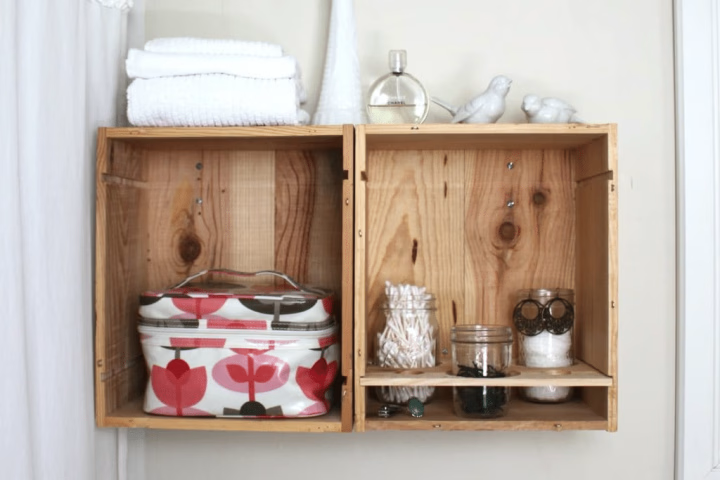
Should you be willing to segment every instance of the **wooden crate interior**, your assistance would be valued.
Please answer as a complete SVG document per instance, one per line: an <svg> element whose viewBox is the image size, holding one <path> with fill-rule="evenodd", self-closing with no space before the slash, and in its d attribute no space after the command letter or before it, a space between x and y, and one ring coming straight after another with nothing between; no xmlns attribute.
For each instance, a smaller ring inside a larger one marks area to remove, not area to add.
<svg viewBox="0 0 720 480"><path fill-rule="evenodd" d="M341 372L346 381L351 375L351 294L351 270L343 276L347 239L343 239L345 208L349 170L341 126L310 138L278 135L260 136L257 129L238 129L226 139L227 129L214 129L193 139L196 129L160 134L151 128L146 135L133 130L114 129L102 131L98 165L97 296L97 415L100 426L152 426L176 428L275 429L252 420L192 419L176 419L143 415L140 402L145 388L146 372L136 329L137 297L144 290L166 288L199 271L210 268L224 268L242 271L275 270L284 272L301 283L329 288L336 292L338 320L343 323L343 350ZM293 420L278 429L319 431L340 429L340 412L310 420ZM346 428L350 425L350 401L343 406ZM226 422L220 427L212 422Z"/></svg>
<svg viewBox="0 0 720 480"><path fill-rule="evenodd" d="M578 400L571 404L550 406L526 404L519 411L550 419L537 428L550 428L578 403L587 415L571 428L614 429L614 382L615 372L614 341L616 335L615 288L614 209L608 206L614 199L614 128L592 126L580 132L568 126L495 126L473 126L422 126L414 128L368 126L359 128L356 147L357 227L361 242L357 247L356 286L359 292L356 309L356 367L358 375L356 421L362 430L365 413L368 429L411 428L412 421L404 426L373 419L372 398L361 388L396 381L408 386L423 381L436 385L451 385L443 379L451 367L450 329L457 324L513 325L511 319L517 290L531 288L574 288L576 305L575 354L582 368L590 368L599 379L597 384L572 376L570 382L578 381ZM397 373L385 378L371 368L377 335L385 326L381 309L386 281L424 286L437 297L438 345L439 376ZM437 416L426 420L448 429L495 428L534 428L511 415L504 420L468 427L466 422L447 424L453 413L434 405ZM513 379L517 387L528 380ZM514 353L518 352L516 331Z"/></svg>

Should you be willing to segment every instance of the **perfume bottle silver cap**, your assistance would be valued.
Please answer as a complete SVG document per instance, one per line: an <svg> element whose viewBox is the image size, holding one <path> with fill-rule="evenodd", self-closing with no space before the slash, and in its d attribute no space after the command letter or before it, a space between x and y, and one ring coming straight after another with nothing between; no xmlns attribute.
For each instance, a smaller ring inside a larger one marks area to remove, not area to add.
<svg viewBox="0 0 720 480"><path fill-rule="evenodd" d="M404 72L406 65L406 50L390 50L389 55L389 64L390 70L394 73L400 73Z"/></svg>

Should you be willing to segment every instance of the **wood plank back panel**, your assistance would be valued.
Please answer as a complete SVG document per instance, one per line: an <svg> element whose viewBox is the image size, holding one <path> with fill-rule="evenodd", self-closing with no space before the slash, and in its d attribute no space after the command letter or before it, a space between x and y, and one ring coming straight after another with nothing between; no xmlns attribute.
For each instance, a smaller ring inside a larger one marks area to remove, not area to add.
<svg viewBox="0 0 720 480"><path fill-rule="evenodd" d="M201 217L203 206L197 201L202 199L201 180L202 170L197 170L196 165L202 165L202 153L195 151L180 152L160 151L144 151L144 160L149 185L147 203L141 207L147 212L147 224L142 227L148 238L148 247L145 253L148 263L147 267L150 288L157 289L167 288L200 269L196 265L206 265L209 254Z"/></svg>
<svg viewBox="0 0 720 480"><path fill-rule="evenodd" d="M438 299L440 361L449 361L450 341L450 330L453 325L476 323L510 325L516 290L524 288L557 287L572 288L574 283L574 242L573 164L565 150L372 151L368 160L367 185L367 254L366 327L367 352L373 352L376 335L385 325L380 308L384 299L384 281L425 285ZM512 160L513 168L507 166Z"/></svg>
<svg viewBox="0 0 720 480"><path fill-rule="evenodd" d="M276 262L275 267L301 282L332 289L341 299L342 223L342 161L338 151L299 152L295 151L279 151L276 158L275 218L276 240L275 252Z"/></svg>
<svg viewBox="0 0 720 480"><path fill-rule="evenodd" d="M151 283L154 288L165 288L200 270L221 267L250 272L275 268L275 199L276 173L274 152L222 151L170 151L146 150L152 185L149 206L150 218L147 226L151 241Z"/></svg>
<svg viewBox="0 0 720 480"><path fill-rule="evenodd" d="M574 288L575 247L574 234L575 221L573 195L573 164L566 150L485 150L470 153L468 160L466 178L468 183L465 208L466 270L465 307L463 318L457 320L457 324L472 323L507 325L512 326L512 311L517 301L516 292L521 289L534 288Z"/></svg>
<svg viewBox="0 0 720 480"><path fill-rule="evenodd" d="M107 155L102 172L108 175L125 179L141 181L146 180L143 160L141 151L139 151L130 144L122 141L105 140L105 144L107 149Z"/></svg>
<svg viewBox="0 0 720 480"><path fill-rule="evenodd" d="M367 253L366 327L368 355L375 351L376 335L384 328L385 320L382 305L385 301L385 282L409 284L426 287L437 298L440 348L447 351L445 358L449 359L449 326L452 316L452 304L456 301L456 309L462 309L462 298L464 261L463 242L464 201L464 153L460 151L374 151L369 155L367 169Z"/></svg>
<svg viewBox="0 0 720 480"><path fill-rule="evenodd" d="M210 268L229 268L248 272L272 269L284 272L300 282L318 285L341 292L342 234L342 163L337 151L304 152L300 151L166 151L150 150L146 152L152 180L149 229L154 247L152 283L158 288L164 288L199 270Z"/></svg>
<svg viewBox="0 0 720 480"><path fill-rule="evenodd" d="M343 171L342 156L339 151L317 151L313 152L291 151L277 151L276 158L275 218L275 269L286 273L301 283L329 289L334 293L336 303L334 307L342 328L343 296L343 242L343 218L342 187ZM341 358L341 370L350 370L351 361L344 367L345 358Z"/></svg>
<svg viewBox="0 0 720 480"><path fill-rule="evenodd" d="M208 254L198 259L196 270L213 267L221 267L248 272L270 269L275 267L275 216L276 160L273 151L203 151L204 166L199 187L202 193L203 203L196 207L196 217L200 220L201 233Z"/></svg>
<svg viewBox="0 0 720 480"><path fill-rule="evenodd" d="M277 156L276 161L275 192L275 257L274 268L287 274L301 283L309 282L308 262L310 253L310 234L315 205L316 181L318 171L317 166L310 156L301 152L291 151Z"/></svg>

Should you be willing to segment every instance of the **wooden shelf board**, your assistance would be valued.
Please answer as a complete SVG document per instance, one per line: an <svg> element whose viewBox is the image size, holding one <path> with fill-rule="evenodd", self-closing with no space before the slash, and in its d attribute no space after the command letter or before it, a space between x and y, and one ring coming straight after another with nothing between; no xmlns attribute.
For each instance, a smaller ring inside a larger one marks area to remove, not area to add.
<svg viewBox="0 0 720 480"><path fill-rule="evenodd" d="M564 368L536 369L518 366L512 366L509 371L509 375L502 378L469 378L452 375L450 365L446 364L431 368L419 369L390 369L373 366L367 366L365 375L360 380L360 386L504 386L519 387L542 386L565 386L608 387L613 385L613 379L601 373L585 363L578 360L576 364Z"/></svg>
<svg viewBox="0 0 720 480"><path fill-rule="evenodd" d="M422 418L414 418L406 414L401 413L389 418L380 418L375 414L381 404L373 400L368 402L367 415L365 421L365 430L466 430L470 431L485 430L550 430L554 431L575 430L608 430L608 420L593 412L588 405L579 400L575 400L558 404L539 404L527 402L517 399L512 399L508 407L508 413L504 417L493 419L467 419L456 416L453 412L452 399L442 397L427 404Z"/></svg>
<svg viewBox="0 0 720 480"><path fill-rule="evenodd" d="M367 150L402 150L492 148L504 149L551 148L562 149L579 147L607 135L610 129L610 125L574 124L487 124L482 125L472 124L424 124L420 125L364 125Z"/></svg>
<svg viewBox="0 0 720 480"><path fill-rule="evenodd" d="M342 126L279 126L257 127L215 127L111 128L107 128L107 138L121 141L147 149L176 150L284 150L341 149L343 145L343 133Z"/></svg>
<svg viewBox="0 0 720 480"><path fill-rule="evenodd" d="M101 427L141 428L179 430L253 431L276 432L310 432L314 433L341 432L340 407L335 407L326 415L315 417L291 419L253 419L206 417L178 417L151 415L142 411L142 400L136 400L106 416L103 422L97 425Z"/></svg>

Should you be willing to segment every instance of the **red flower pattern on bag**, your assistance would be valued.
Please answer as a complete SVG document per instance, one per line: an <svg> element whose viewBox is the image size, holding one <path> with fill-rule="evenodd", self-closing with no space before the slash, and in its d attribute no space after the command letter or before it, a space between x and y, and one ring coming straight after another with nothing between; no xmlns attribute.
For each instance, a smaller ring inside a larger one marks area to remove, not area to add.
<svg viewBox="0 0 720 480"><path fill-rule="evenodd" d="M327 296L329 297L326 297L322 298L322 304L323 308L328 315L331 315L333 312L333 301L332 297Z"/></svg>
<svg viewBox="0 0 720 480"><path fill-rule="evenodd" d="M173 304L179 309L192 315L187 318L205 318L210 314L220 309L228 299L222 297L218 298L186 297L177 297L172 299Z"/></svg>
<svg viewBox="0 0 720 480"><path fill-rule="evenodd" d="M205 394L207 383L207 378L205 367L191 368L183 359L172 359L165 368L153 364L151 375L151 382L153 390L158 399L166 405L175 409L174 414L178 416L205 414L196 409L188 408L201 401Z"/></svg>
<svg viewBox="0 0 720 480"><path fill-rule="evenodd" d="M325 398L325 393L332 383L338 370L338 365L336 361L328 363L325 358L321 358L310 368L302 367L298 367L296 376L296 380L305 395L309 398L324 403L326 408L329 409L329 401Z"/></svg>
<svg viewBox="0 0 720 480"><path fill-rule="evenodd" d="M213 367L212 376L218 384L232 391L247 393L250 401L255 401L257 393L267 392L281 387L289 380L290 368L288 363L277 357L264 354L270 350L243 349L239 348L233 350L237 355L223 359Z"/></svg>

